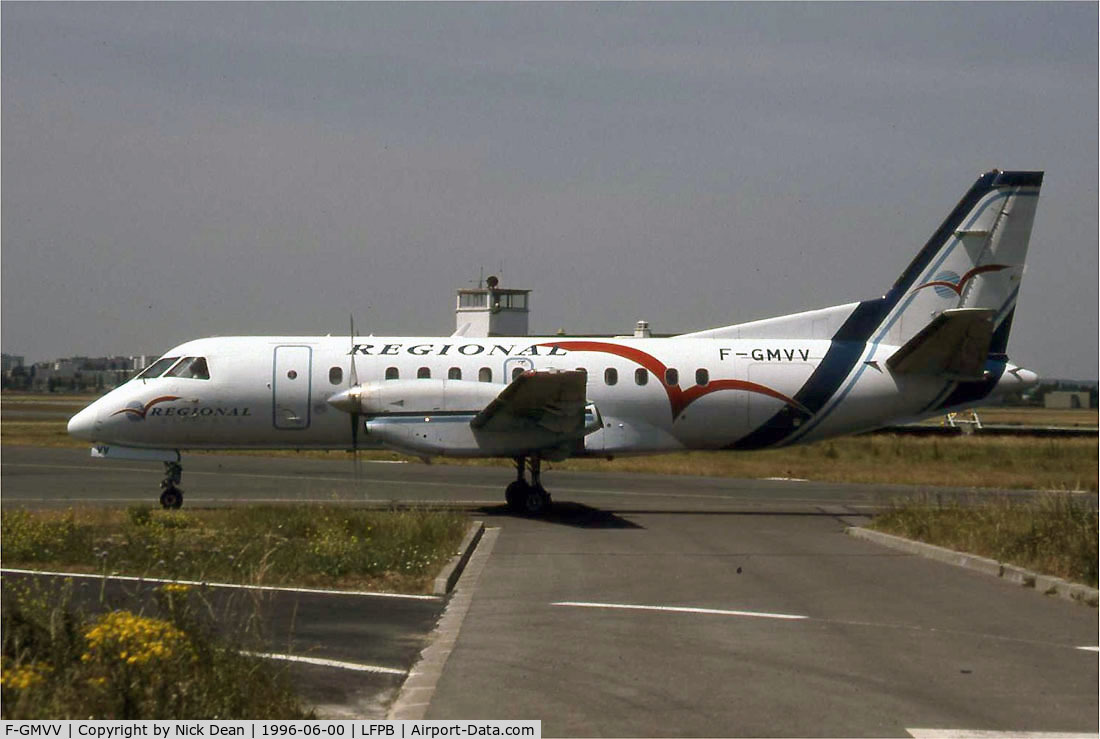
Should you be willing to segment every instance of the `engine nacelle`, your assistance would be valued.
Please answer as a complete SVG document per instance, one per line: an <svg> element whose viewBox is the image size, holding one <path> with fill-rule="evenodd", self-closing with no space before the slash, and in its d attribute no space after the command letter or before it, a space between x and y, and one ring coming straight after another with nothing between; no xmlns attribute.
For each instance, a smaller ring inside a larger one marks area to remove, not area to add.
<svg viewBox="0 0 1100 739"><path fill-rule="evenodd" d="M331 397L327 402L342 411L367 416L364 427L370 439L394 449L419 455L464 456L517 456L537 451L546 459L563 459L583 449L583 437L602 427L602 420L594 403L585 405L583 426L575 433L565 434L552 428L533 426L509 431L489 431L471 428L470 422L505 389L505 385L469 381L420 379L376 382L356 386Z"/></svg>
<svg viewBox="0 0 1100 739"><path fill-rule="evenodd" d="M499 384L459 380L417 379L413 380L393 380L367 383L353 387L330 398L327 402L342 411L373 416L391 416L432 413L452 413L465 412L475 414L489 404L507 386Z"/></svg>

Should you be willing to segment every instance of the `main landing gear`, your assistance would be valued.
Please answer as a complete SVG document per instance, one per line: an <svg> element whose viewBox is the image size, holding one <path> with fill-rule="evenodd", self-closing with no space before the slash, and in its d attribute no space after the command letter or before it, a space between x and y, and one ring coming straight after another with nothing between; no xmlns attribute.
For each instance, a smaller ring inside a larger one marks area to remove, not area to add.
<svg viewBox="0 0 1100 739"><path fill-rule="evenodd" d="M505 493L507 504L514 512L530 516L537 516L546 512L549 508L552 501L549 493L543 488L540 480L541 468L541 458L537 456L529 457L519 456L515 458L517 474L517 479L507 486ZM526 468L530 470L531 483L526 482L525 475Z"/></svg>
<svg viewBox="0 0 1100 739"><path fill-rule="evenodd" d="M160 503L164 509L179 509L183 503L183 491L178 487L182 476L182 466L177 462L164 462L165 470L165 476L161 483Z"/></svg>

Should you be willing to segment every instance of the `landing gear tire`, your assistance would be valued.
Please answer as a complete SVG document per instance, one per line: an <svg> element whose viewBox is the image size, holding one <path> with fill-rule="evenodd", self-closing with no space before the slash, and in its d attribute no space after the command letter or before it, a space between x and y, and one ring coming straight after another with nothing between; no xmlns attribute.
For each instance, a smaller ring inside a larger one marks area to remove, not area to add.
<svg viewBox="0 0 1100 739"><path fill-rule="evenodd" d="M183 503L183 491L173 486L169 486L164 489L160 496L160 503L164 509L179 509Z"/></svg>
<svg viewBox="0 0 1100 739"><path fill-rule="evenodd" d="M522 456L515 458L517 479L509 484L505 492L506 501L511 511L517 514L535 517L545 514L551 505L551 498L541 484L540 478L541 468L541 459L536 456L529 458ZM529 467L531 480L529 483L525 475Z"/></svg>
<svg viewBox="0 0 1100 739"><path fill-rule="evenodd" d="M182 476L182 466L177 462L164 462L165 476L161 483L162 492L160 496L160 503L164 509L179 509L183 503L183 491L178 486Z"/></svg>
<svg viewBox="0 0 1100 739"><path fill-rule="evenodd" d="M551 496L541 487L530 486L523 500L523 512L529 516L539 516L544 514L549 510L551 503Z"/></svg>
<svg viewBox="0 0 1100 739"><path fill-rule="evenodd" d="M516 480L509 484L505 492L506 501L510 509L518 513L523 513L525 510L525 501L530 487L525 480Z"/></svg>

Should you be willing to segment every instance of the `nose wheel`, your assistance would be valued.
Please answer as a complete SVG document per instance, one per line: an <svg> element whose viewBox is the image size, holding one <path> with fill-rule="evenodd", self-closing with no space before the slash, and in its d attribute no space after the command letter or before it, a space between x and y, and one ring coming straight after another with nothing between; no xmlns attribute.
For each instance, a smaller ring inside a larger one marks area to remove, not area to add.
<svg viewBox="0 0 1100 739"><path fill-rule="evenodd" d="M510 509L516 513L534 517L546 513L552 502L550 494L543 488L540 480L541 470L541 460L538 456L530 457L519 456L515 459L517 474L517 479L508 485L505 492L506 501ZM531 481L525 480L525 473L529 468Z"/></svg>
<svg viewBox="0 0 1100 739"><path fill-rule="evenodd" d="M177 462L165 462L165 476L161 483L160 503L164 509L179 509L183 503L183 491L178 486L182 477L182 466Z"/></svg>

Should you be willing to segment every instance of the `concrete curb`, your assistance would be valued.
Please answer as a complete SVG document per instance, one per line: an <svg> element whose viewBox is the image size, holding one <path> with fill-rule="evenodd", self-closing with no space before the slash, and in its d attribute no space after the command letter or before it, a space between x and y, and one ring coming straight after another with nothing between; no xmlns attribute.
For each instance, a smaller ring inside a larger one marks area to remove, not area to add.
<svg viewBox="0 0 1100 739"><path fill-rule="evenodd" d="M424 719L445 665L456 644L462 624L469 610L481 573L485 568L499 533L499 527L486 530L468 563L458 585L431 637L432 641L422 652L419 660L409 673L387 715L387 720L420 720Z"/></svg>
<svg viewBox="0 0 1100 739"><path fill-rule="evenodd" d="M473 521L469 526L465 536L456 554L443 569L434 581L433 595L445 595L450 593L458 579L461 575L473 551L483 534L485 527L483 521Z"/></svg>
<svg viewBox="0 0 1100 739"><path fill-rule="evenodd" d="M994 560L859 527L847 527L845 532L854 537L870 541L891 548L1004 579L1022 586L1032 588L1045 595L1052 595L1096 607L1100 601L1100 590L1069 582L1063 579L1030 571L1019 567Z"/></svg>

